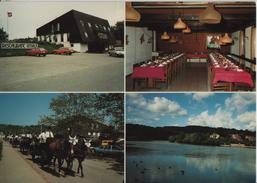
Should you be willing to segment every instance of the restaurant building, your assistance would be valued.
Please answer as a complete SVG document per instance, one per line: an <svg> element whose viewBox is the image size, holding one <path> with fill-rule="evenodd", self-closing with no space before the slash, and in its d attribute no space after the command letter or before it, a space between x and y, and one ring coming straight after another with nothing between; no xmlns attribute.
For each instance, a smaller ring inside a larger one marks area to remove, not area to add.
<svg viewBox="0 0 257 183"><path fill-rule="evenodd" d="M157 2L126 2L126 69L127 81L126 86L128 91L141 90L153 90L186 91L213 91L220 90L224 91L255 90L255 68L256 64L255 43L256 21L256 7L255 2L239 2Z"/></svg>
<svg viewBox="0 0 257 183"><path fill-rule="evenodd" d="M102 52L114 43L114 38L111 32L110 26L107 20L90 15L74 10L68 12L53 20L42 26L36 30L38 41L45 41L58 44L62 44L66 47L71 48L79 52Z"/></svg>

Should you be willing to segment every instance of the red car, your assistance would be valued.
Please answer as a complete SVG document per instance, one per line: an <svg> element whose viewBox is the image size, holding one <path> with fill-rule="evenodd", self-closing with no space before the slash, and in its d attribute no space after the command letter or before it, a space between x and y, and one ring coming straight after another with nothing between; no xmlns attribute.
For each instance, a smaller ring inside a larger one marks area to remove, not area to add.
<svg viewBox="0 0 257 183"><path fill-rule="evenodd" d="M68 48L59 48L61 49L53 50L53 52L51 53L56 54L60 54L67 55L71 55L73 52L73 50L71 50Z"/></svg>
<svg viewBox="0 0 257 183"><path fill-rule="evenodd" d="M40 55L45 56L47 56L45 55L49 52L43 48L37 48L35 49L31 49L26 51L26 55L35 56L42 56Z"/></svg>

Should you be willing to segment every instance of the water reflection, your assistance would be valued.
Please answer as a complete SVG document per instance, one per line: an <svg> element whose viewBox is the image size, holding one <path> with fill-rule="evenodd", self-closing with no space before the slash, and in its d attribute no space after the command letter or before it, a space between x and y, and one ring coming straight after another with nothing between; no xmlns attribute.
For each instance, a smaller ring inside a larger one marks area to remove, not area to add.
<svg viewBox="0 0 257 183"><path fill-rule="evenodd" d="M255 150L251 149L227 148L217 147L197 146L176 144L172 144L168 142L133 142L133 144L128 143L127 152L127 182L172 182L178 183L195 182L199 183L206 182L214 183L221 182L255 182Z"/></svg>

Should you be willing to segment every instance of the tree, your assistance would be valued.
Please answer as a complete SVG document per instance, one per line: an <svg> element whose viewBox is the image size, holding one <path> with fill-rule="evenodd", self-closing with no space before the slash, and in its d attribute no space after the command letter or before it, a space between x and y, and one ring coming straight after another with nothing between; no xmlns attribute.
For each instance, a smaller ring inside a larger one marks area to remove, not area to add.
<svg viewBox="0 0 257 183"><path fill-rule="evenodd" d="M122 20L121 22L117 22L114 27L113 25L111 28L116 40L121 40L123 44L124 38L124 23Z"/></svg>
<svg viewBox="0 0 257 183"><path fill-rule="evenodd" d="M99 94L85 93L83 94L64 94L52 99L49 108L53 111L53 115L47 116L42 116L39 122L41 124L53 125L57 125L61 121L68 118L81 115L97 121L109 124L113 126L117 129L123 128L124 119L123 121L124 103L123 94Z"/></svg>
<svg viewBox="0 0 257 183"><path fill-rule="evenodd" d="M0 42L4 42L8 40L8 34L2 29L4 28L0 28Z"/></svg>

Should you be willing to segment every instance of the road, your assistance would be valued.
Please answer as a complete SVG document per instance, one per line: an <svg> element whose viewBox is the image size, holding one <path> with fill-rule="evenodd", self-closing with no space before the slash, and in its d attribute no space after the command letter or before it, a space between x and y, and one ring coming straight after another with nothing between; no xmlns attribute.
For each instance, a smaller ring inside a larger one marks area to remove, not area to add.
<svg viewBox="0 0 257 183"><path fill-rule="evenodd" d="M52 55L50 54L45 57L22 56L12 57L0 57L0 91L123 91L124 87L124 63L123 58L111 57L105 54L76 53L70 56L60 55Z"/></svg>
<svg viewBox="0 0 257 183"><path fill-rule="evenodd" d="M17 149L13 149L8 143L4 143L3 154L3 158L0 162L0 180L6 183L27 183L31 182L36 183L81 183L89 182L92 183L123 183L123 173L120 167L118 167L122 165L118 163L111 159L99 160L101 159L87 159L83 162L84 172L84 176L83 178L76 174L74 176L68 175L65 177L59 176L53 171L53 167L47 168L43 170L38 164L32 162L30 156L22 155ZM78 163L74 162L73 169L74 171L77 167L77 164ZM118 170L114 170L117 168Z"/></svg>

